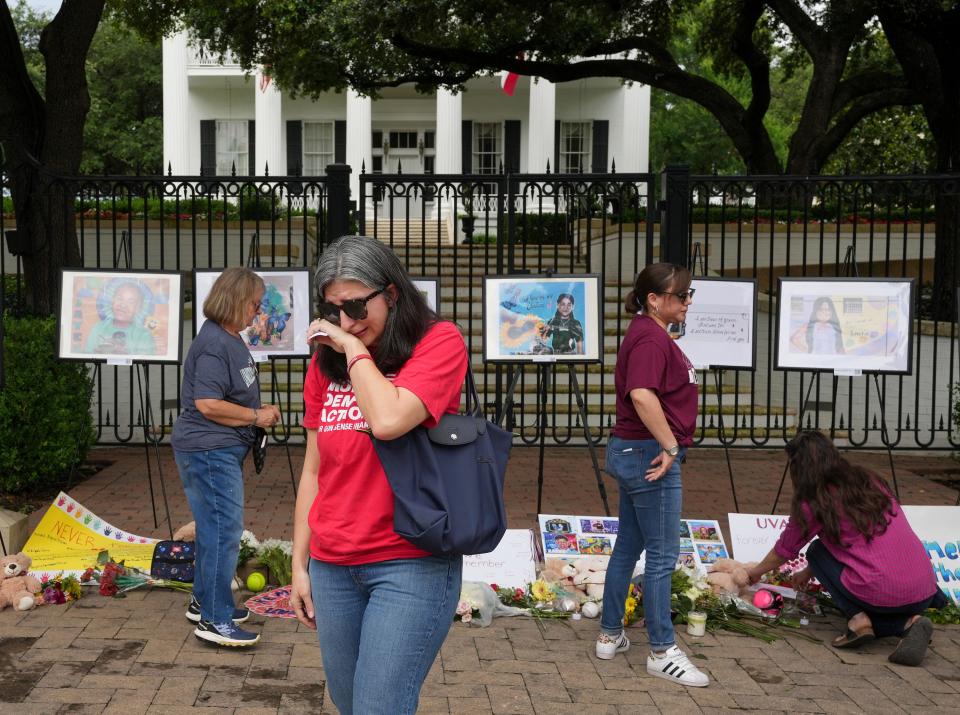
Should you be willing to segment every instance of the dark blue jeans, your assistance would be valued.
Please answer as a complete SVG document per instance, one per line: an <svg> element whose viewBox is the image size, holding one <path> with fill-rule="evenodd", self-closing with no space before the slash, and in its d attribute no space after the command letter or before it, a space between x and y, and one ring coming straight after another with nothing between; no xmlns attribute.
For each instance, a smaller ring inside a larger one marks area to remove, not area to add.
<svg viewBox="0 0 960 715"><path fill-rule="evenodd" d="M882 607L869 604L850 593L842 584L841 577L845 566L835 559L818 538L811 543L806 553L806 557L813 574L830 594L834 602L848 620L860 612L865 613L871 620L876 637L901 636L908 620L915 615L921 614L929 608L940 608L946 605L946 598L939 589L929 598L917 603L891 607Z"/></svg>
<svg viewBox="0 0 960 715"><path fill-rule="evenodd" d="M179 472L196 524L196 552L194 585L193 592L200 604L201 618L212 623L229 623L235 607L231 586L236 571L240 539L243 528L244 495L242 464L249 447L237 446L197 452L173 451Z"/></svg>

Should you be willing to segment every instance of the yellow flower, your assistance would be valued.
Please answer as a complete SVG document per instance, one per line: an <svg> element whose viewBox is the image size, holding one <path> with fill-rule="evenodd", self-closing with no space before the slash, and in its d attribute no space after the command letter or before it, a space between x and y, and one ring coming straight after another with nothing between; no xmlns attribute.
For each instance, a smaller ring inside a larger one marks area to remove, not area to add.
<svg viewBox="0 0 960 715"><path fill-rule="evenodd" d="M553 590L544 580L538 579L531 584L531 593L536 601L549 601L553 596Z"/></svg>
<svg viewBox="0 0 960 715"><path fill-rule="evenodd" d="M637 604L637 599L631 596L628 596L625 603L625 615L628 616L632 615L635 612Z"/></svg>

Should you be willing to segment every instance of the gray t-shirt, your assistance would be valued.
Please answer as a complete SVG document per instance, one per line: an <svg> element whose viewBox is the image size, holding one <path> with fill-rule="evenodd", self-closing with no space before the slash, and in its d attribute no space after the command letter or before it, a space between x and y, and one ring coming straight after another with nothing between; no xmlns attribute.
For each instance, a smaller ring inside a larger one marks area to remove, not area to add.
<svg viewBox="0 0 960 715"><path fill-rule="evenodd" d="M225 447L251 445L254 439L252 427L230 427L213 422L202 415L196 408L195 399L218 399L251 408L259 408L261 403L257 367L246 345L240 337L225 330L212 320L206 320L192 344L185 361L181 389L181 413L175 424L171 443L175 450L189 452L203 451Z"/></svg>

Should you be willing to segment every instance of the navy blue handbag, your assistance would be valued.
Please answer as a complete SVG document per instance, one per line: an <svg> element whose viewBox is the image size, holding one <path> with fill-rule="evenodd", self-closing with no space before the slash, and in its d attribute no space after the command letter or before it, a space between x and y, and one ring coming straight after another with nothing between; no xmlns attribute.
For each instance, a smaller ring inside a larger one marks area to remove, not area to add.
<svg viewBox="0 0 960 715"><path fill-rule="evenodd" d="M507 527L507 520L503 492L506 468L513 435L485 419L482 413L473 376L468 366L466 381L474 409L468 414L445 414L434 429L417 427L399 438L387 441L372 438L395 498L394 531L417 547L438 555L456 555L488 553L498 545Z"/></svg>

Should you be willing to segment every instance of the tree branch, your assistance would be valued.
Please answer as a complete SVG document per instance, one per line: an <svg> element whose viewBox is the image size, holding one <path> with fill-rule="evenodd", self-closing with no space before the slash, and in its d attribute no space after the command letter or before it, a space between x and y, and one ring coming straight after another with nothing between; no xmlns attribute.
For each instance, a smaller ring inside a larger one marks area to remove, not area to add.
<svg viewBox="0 0 960 715"><path fill-rule="evenodd" d="M11 166L16 166L26 160L26 154L38 158L42 145L45 108L44 102L29 76L16 28L7 2L0 9L0 65L6 69L0 74L0 140L5 146L7 159Z"/></svg>

